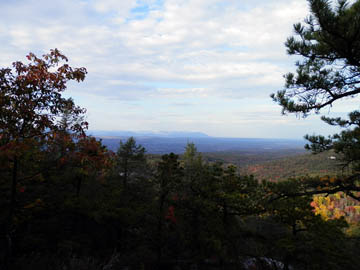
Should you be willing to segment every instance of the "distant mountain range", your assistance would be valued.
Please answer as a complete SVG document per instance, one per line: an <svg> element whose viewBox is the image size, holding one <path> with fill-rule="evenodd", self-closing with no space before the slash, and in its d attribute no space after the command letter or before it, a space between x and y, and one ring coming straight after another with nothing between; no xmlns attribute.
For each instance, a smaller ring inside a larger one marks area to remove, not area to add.
<svg viewBox="0 0 360 270"><path fill-rule="evenodd" d="M160 138L164 137L169 138L202 138L211 137L206 134L201 132L196 132L174 131L156 131L158 132L150 131L139 131L135 132L131 131L113 131L97 130L93 130L88 132L88 134L97 137L132 137L130 136L137 137L156 137Z"/></svg>
<svg viewBox="0 0 360 270"><path fill-rule="evenodd" d="M136 139L137 143L145 147L148 153L155 154L164 154L172 152L179 154L184 152L186 145L190 142L195 144L199 152L232 152L237 151L258 152L268 152L288 150L292 149L297 152L302 151L305 143L305 140L285 139L273 139L251 138L228 138L212 137L200 132L168 132L164 131L158 132L150 132L146 131L142 132L120 131L98 131L89 131L88 134L101 139L104 145L105 145L111 150L115 151L118 149L120 140L124 142L130 137L132 136Z"/></svg>

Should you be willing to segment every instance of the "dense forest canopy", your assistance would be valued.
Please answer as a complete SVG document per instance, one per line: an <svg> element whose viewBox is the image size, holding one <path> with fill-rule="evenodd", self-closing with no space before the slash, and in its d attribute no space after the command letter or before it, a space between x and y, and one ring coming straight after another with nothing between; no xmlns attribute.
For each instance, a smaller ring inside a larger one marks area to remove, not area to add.
<svg viewBox="0 0 360 270"><path fill-rule="evenodd" d="M171 153L156 157L146 156L146 150L131 137L126 141L120 141L116 153L108 150L99 140L85 134L88 124L84 119L85 110L75 105L74 100L62 97L69 81L83 81L87 72L85 68L73 68L67 63L68 59L56 48L40 58L31 53L27 56L29 63L15 62L12 68L0 68L0 248L0 269L272 269L359 269L359 229L357 215L360 209L355 203L340 213L338 202L346 200L348 196L359 200L359 123L360 112L350 112L349 120L324 118L329 124L343 126L344 131L329 138L318 136L306 136L311 143L308 147L315 153L332 149L350 170L348 174L297 177L281 181L259 180L253 176L240 175L234 165L206 161L193 143L188 143L182 156ZM303 60L298 62L296 74L287 74L285 89L271 96L283 107L284 112L307 114L321 109L344 97L358 95L359 87L360 2L349 3L339 0L335 8L331 1L309 0L310 14L304 24L295 24L295 37L290 37L286 43L290 55L300 55ZM352 218L344 218L346 210Z"/></svg>

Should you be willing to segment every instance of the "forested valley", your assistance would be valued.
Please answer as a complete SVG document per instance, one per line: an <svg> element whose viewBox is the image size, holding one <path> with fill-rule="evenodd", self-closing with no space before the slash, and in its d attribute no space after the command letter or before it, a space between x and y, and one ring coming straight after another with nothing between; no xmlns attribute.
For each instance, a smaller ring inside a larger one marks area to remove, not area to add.
<svg viewBox="0 0 360 270"><path fill-rule="evenodd" d="M86 110L76 105L74 100L63 95L69 82L83 82L88 70L70 66L65 55L55 48L40 58L31 52L27 56L28 63L14 62L13 67L0 70L0 269L10 270L47 269L59 270L166 269L294 269L359 269L360 231L360 111L349 112L348 119L323 117L324 122L342 129L340 133L331 136L305 135L309 143L304 147L314 154L292 156L261 163L241 165L236 154L201 154L194 143L188 143L183 154L148 155L145 148L132 137L120 141L116 150L111 152L99 139L86 134L89 124L85 120ZM318 113L340 99L360 94L360 1L339 1L335 7L327 0L309 0L310 15L305 21L294 25L295 34L286 41L288 53L302 58L296 64L296 72L285 75L285 87L270 97L283 108L283 113L293 113L306 118L311 112Z"/></svg>

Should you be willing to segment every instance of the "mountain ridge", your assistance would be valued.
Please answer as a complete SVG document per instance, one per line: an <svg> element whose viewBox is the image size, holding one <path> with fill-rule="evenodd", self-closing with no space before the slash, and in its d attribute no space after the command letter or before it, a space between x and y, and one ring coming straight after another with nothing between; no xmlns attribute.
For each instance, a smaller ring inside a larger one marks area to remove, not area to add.
<svg viewBox="0 0 360 270"><path fill-rule="evenodd" d="M166 154L172 152L178 154L183 153L188 143L194 143L199 152L224 152L239 151L262 152L282 151L292 149L297 151L300 150L304 150L305 140L287 139L248 138L230 138L212 137L208 136L204 137L182 136L175 137L163 136L157 136L153 134L148 134L141 136L136 135L132 133L126 135L122 132L122 136L116 133L102 135L98 133L94 137L101 139L103 144L113 151L118 149L120 141L125 142L130 137L134 137L137 143L142 145L146 149L147 153L154 154Z"/></svg>
<svg viewBox="0 0 360 270"><path fill-rule="evenodd" d="M110 131L106 130L89 130L87 133L90 135L97 137L150 137L154 137L163 138L161 137L170 138L182 138L186 137L193 138L205 138L212 137L202 132L177 131L135 131L113 130Z"/></svg>

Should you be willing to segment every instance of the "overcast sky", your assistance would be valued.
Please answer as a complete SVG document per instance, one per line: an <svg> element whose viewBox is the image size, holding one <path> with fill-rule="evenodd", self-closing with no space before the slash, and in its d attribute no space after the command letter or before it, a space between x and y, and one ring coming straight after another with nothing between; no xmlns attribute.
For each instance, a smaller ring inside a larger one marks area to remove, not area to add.
<svg viewBox="0 0 360 270"><path fill-rule="evenodd" d="M287 37L292 34L292 24L301 21L309 14L306 0L58 0L0 0L0 67L8 67L15 60L25 61L25 56L29 51L41 55L56 47L69 58L70 64L77 67L84 66L89 71L86 80L80 84L71 83L65 95L73 97L77 104L86 108L91 130L107 130L200 131L213 136L234 137L255 137L300 138L307 133L331 133L335 131L330 129L315 116L300 120L294 115L282 116L280 107L269 98L270 94L282 88L284 83L283 74L294 69L295 58L287 56L284 44ZM330 111L330 117L358 108L358 101L350 100L335 105ZM323 114L329 115L328 109Z"/></svg>

